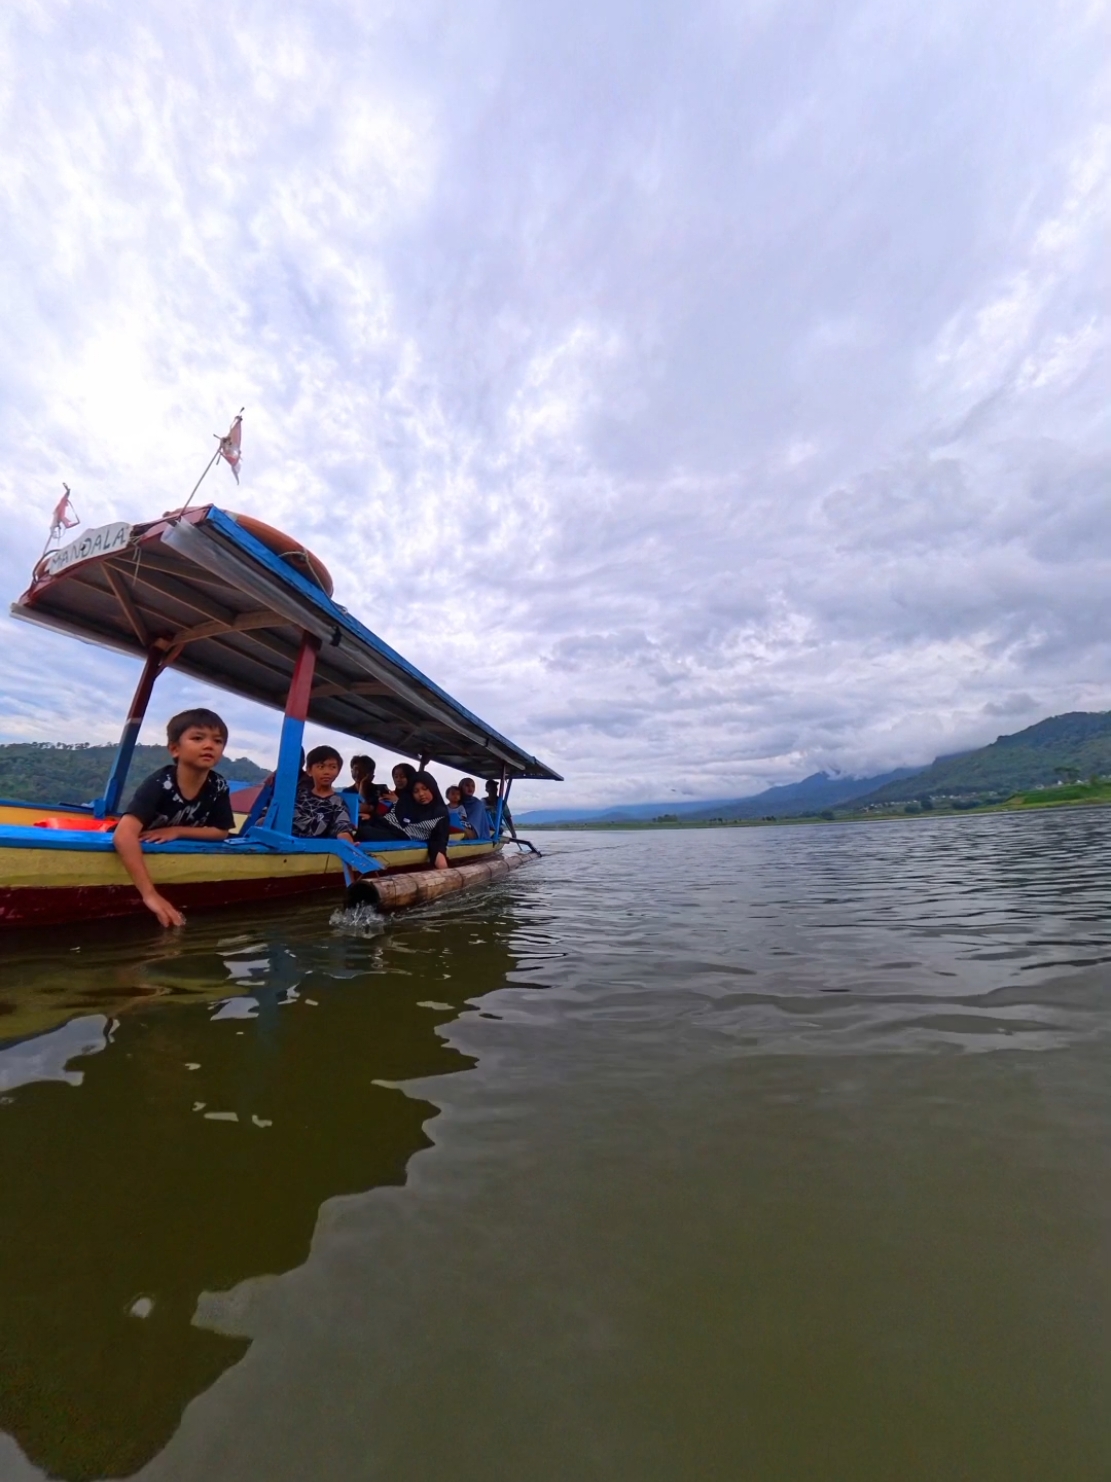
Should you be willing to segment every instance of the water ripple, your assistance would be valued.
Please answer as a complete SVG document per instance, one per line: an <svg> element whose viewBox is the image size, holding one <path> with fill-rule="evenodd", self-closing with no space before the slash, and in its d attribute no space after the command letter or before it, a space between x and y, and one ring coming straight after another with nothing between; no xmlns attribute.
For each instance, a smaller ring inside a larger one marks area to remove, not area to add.
<svg viewBox="0 0 1111 1482"><path fill-rule="evenodd" d="M598 1027L622 1025L629 1036L666 1023L680 1046L712 1033L744 1053L833 1053L884 1050L1048 1048L1103 1032L1106 992L1111 983L1111 840L1106 813L1094 811L1031 817L1006 815L788 829L553 835L541 870L518 877L522 922L513 939L516 973L564 999L568 1018Z"/></svg>

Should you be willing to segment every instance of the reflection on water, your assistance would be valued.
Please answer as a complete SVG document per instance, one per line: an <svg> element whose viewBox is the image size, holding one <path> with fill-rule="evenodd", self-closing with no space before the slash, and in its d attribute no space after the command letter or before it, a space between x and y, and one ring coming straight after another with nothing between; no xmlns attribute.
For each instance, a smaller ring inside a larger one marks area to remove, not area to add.
<svg viewBox="0 0 1111 1482"><path fill-rule="evenodd" d="M203 1330L191 1323L199 1296L261 1273L281 1272L305 1260L320 1204L335 1196L403 1182L408 1159L427 1142L422 1125L436 1108L391 1089L392 1081L458 1071L472 1062L446 1046L435 1030L473 995L501 983L510 962L497 912L438 938L435 1011L420 1005L411 988L412 943L323 931L319 908L234 921L212 918L174 939L136 928L82 942L79 963L70 939L51 949L22 939L4 959L5 1025L32 1031L72 1012L79 1017L0 1049L0 1157L5 1210L0 1229L0 1318L4 1355L0 1424L42 1468L67 1479L130 1474L169 1439L185 1404L242 1355L248 1343Z"/></svg>
<svg viewBox="0 0 1111 1482"><path fill-rule="evenodd" d="M1111 1471L1111 1081L1106 1074L1111 978L1111 813L1087 812L796 829L551 836L547 857L501 886L365 933L331 925L328 906L198 921L174 938L139 922L5 947L0 1047L0 1339L4 1343L0 1422L33 1464L12 1476L242 1482L566 1479L924 1482L964 1475L981 1482L1102 1481Z"/></svg>

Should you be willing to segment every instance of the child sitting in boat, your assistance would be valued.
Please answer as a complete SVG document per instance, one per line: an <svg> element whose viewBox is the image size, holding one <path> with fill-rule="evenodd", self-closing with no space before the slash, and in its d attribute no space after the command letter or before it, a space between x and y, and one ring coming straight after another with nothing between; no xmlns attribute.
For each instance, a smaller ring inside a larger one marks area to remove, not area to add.
<svg viewBox="0 0 1111 1482"><path fill-rule="evenodd" d="M500 785L498 779L488 779L486 785L486 795L484 801L492 833L497 820L500 797ZM508 831L511 837L516 838L512 816L507 803L502 802L502 829Z"/></svg>
<svg viewBox="0 0 1111 1482"><path fill-rule="evenodd" d="M341 755L332 746L322 745L309 750L304 768L312 786L298 788L293 811L292 833L296 836L315 838L354 838L354 827L345 798L332 787L343 765Z"/></svg>
<svg viewBox="0 0 1111 1482"><path fill-rule="evenodd" d="M235 826L227 781L214 769L221 758L228 739L227 725L214 711L198 708L175 715L167 724L167 740L172 762L147 778L135 791L114 831L113 844L144 903L164 927L184 925L184 915L156 889L143 858L143 843L189 840L223 841Z"/></svg>
<svg viewBox="0 0 1111 1482"><path fill-rule="evenodd" d="M389 811L390 805L383 800L383 795L388 791L385 787L374 782L373 775L364 775L360 780L358 788L360 821L371 820L382 817Z"/></svg>
<svg viewBox="0 0 1111 1482"><path fill-rule="evenodd" d="M449 815L450 831L463 833L465 837L474 837L474 831L470 826L462 809L461 804L462 795L458 786L449 786L445 794Z"/></svg>
<svg viewBox="0 0 1111 1482"><path fill-rule="evenodd" d="M411 787L401 790L393 809L384 819L360 823L358 834L359 841L401 842L408 839L426 844L429 864L438 869L448 868L447 849L450 828L448 809L441 796L436 780L426 771L415 772L405 764L400 764L413 774Z"/></svg>
<svg viewBox="0 0 1111 1482"><path fill-rule="evenodd" d="M374 783L376 764L374 759L366 755L356 755L351 757L350 768L352 784L341 789L345 794L362 794L362 786L364 782Z"/></svg>
<svg viewBox="0 0 1111 1482"><path fill-rule="evenodd" d="M381 799L394 807L403 797L408 798L414 780L417 775L416 769L407 763L398 763L392 769L393 789L384 791L380 795Z"/></svg>
<svg viewBox="0 0 1111 1482"><path fill-rule="evenodd" d="M476 838L480 840L486 840L492 837L489 819L483 802L476 794L476 785L473 778L463 777L458 785L461 795L461 807Z"/></svg>

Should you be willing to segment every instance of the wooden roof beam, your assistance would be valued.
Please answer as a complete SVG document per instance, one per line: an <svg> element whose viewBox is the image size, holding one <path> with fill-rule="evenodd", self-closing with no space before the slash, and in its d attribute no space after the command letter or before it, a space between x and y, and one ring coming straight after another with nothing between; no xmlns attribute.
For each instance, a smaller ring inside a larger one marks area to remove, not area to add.
<svg viewBox="0 0 1111 1482"><path fill-rule="evenodd" d="M232 633L246 633L262 628L291 626L269 609L244 613L229 621L216 618L188 629L181 630L170 637L158 640L158 646L165 647L179 646Z"/></svg>
<svg viewBox="0 0 1111 1482"><path fill-rule="evenodd" d="M224 608L207 597L203 599L172 577L167 576L160 582L156 582L140 567L136 573L136 581L156 593L170 598L182 606L200 614L210 621L222 625L217 635L236 635L235 622L239 615ZM246 630L241 634L244 638L264 648L292 666L296 656L296 648L291 645L284 645L263 632ZM292 628L294 624L286 622L280 625Z"/></svg>
<svg viewBox="0 0 1111 1482"><path fill-rule="evenodd" d="M146 648L151 647L151 640L146 626L133 598L121 575L114 570L110 564L105 563L104 572L109 585L139 642Z"/></svg>

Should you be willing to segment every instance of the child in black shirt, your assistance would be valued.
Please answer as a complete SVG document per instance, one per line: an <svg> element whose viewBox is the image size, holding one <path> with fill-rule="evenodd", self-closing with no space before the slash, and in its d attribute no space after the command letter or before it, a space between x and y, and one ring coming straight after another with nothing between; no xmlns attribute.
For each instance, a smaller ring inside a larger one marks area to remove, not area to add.
<svg viewBox="0 0 1111 1482"><path fill-rule="evenodd" d="M143 858L142 843L180 840L223 841L235 825L226 780L213 770L223 753L228 737L227 726L216 713L205 709L193 709L174 716L167 725L167 742L173 762L147 778L135 791L114 832L114 846L145 904L163 926L183 926L184 915L156 889Z"/></svg>
<svg viewBox="0 0 1111 1482"><path fill-rule="evenodd" d="M293 810L292 833L297 836L313 838L328 838L345 837L353 841L354 825L345 799L332 786L342 767L342 759L335 749L326 744L312 749L308 754L305 765L311 786L298 789Z"/></svg>

